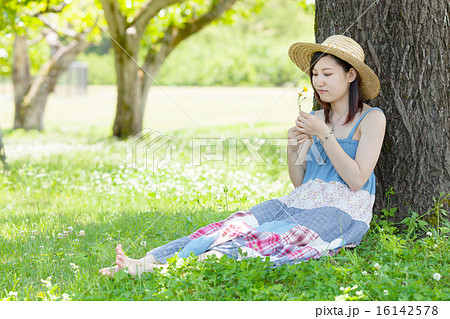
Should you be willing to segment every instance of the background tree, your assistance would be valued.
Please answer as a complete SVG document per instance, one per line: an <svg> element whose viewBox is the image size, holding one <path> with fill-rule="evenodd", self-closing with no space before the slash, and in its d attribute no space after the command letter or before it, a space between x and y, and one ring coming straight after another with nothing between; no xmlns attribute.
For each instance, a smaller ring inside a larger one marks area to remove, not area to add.
<svg viewBox="0 0 450 319"><path fill-rule="evenodd" d="M70 4L70 1L51 0L47 1L29 1L24 4L15 6L16 15L13 21L8 21L15 26L10 28L15 34L13 48L12 76L13 80L15 100L15 107L14 128L34 129L43 130L43 122L44 112L48 97L54 90L58 79L68 68L77 55L88 47L87 34L91 32L93 26L92 19L84 14L76 4ZM33 50L38 57L33 56L34 61L30 60L29 52L32 45L40 48ZM48 47L43 49L42 40L46 40ZM12 5L18 1L11 1ZM95 7L92 2L91 7Z"/></svg>
<svg viewBox="0 0 450 319"><path fill-rule="evenodd" d="M21 3L14 1L4 1L0 2L0 76L4 74L8 74L9 69L7 65L8 57L10 53L6 49L8 41L6 34L15 30L18 26L16 22L17 15L21 8L29 3L34 2L31 0L25 0ZM0 129L0 161L2 162L3 166L7 168L5 148L4 149L1 127Z"/></svg>
<svg viewBox="0 0 450 319"><path fill-rule="evenodd" d="M448 17L450 2L437 0L388 0L372 1L350 0L346 1L316 0L316 22L315 33L317 42L321 42L332 34L344 34L353 38L362 45L366 54L366 63L379 75L381 83L381 94L369 104L382 108L387 118L387 129L381 155L375 171L377 178L377 196L375 209L379 210L386 207L385 191L391 186L395 192L395 196L390 196L390 207L400 207L396 220L407 217L409 208L420 214L426 213L432 205L432 196L439 197L440 192L449 192L450 188L450 109L448 101L449 95L448 45L450 37Z"/></svg>
<svg viewBox="0 0 450 319"><path fill-rule="evenodd" d="M173 0L156 0L141 2L139 7L116 0L100 0L108 26L109 33L113 39L118 94L116 114L113 127L113 135L123 138L142 131L142 119L149 89L160 68L164 61L180 42L215 21L234 5L237 0L199 0L195 1ZM261 1L256 1L256 7Z"/></svg>
<svg viewBox="0 0 450 319"><path fill-rule="evenodd" d="M6 155L3 143L2 136L2 132L0 128L0 161L4 167L7 167L6 160Z"/></svg>

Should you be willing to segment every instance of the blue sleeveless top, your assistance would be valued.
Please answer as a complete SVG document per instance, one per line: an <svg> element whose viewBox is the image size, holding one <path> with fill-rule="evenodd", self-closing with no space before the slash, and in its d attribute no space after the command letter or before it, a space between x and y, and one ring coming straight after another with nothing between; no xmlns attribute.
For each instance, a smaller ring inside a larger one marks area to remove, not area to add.
<svg viewBox="0 0 450 319"><path fill-rule="evenodd" d="M303 180L303 184L310 180L319 179L326 182L337 181L347 186L347 183L342 179L334 168L325 151L320 141L313 136L314 141L307 153L307 163L305 175ZM346 139L336 139L345 152L353 159L355 159L359 141L353 140L352 138L355 131L360 122L367 114L369 112L376 109L382 112L380 108L373 107L364 113L354 126ZM373 170L368 180L361 189L367 191L371 194L375 194L376 179ZM313 110L310 114L314 114Z"/></svg>

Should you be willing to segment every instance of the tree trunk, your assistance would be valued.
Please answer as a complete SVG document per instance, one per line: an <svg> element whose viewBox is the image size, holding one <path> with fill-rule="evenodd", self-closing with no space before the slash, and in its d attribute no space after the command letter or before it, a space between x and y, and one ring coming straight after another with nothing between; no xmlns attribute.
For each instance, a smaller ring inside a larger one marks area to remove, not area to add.
<svg viewBox="0 0 450 319"><path fill-rule="evenodd" d="M15 99L15 109L14 128L21 127L22 120L25 116L25 109L21 108L23 101L24 97L27 93L31 86L32 78L30 72L30 60L28 54L27 38L21 35L17 35L14 40L13 53L13 79Z"/></svg>
<svg viewBox="0 0 450 319"><path fill-rule="evenodd" d="M115 48L115 63L117 78L117 87L118 91L117 96L117 105L116 114L113 127L113 134L116 136L128 136L142 130L142 123L143 109L141 101L140 101L142 97L138 89L141 81L139 74L143 71L140 71L136 62L136 56L135 54L132 60L121 48Z"/></svg>
<svg viewBox="0 0 450 319"><path fill-rule="evenodd" d="M79 38L70 42L67 46L61 47L49 61L45 63L33 80L30 75L30 66L28 54L28 49L25 38L21 36L17 36L15 40L14 51L13 81L15 93L15 112L14 129L21 128L28 130L33 129L44 130L43 120L45 107L48 99L49 94L53 92L58 79L68 68L71 62L74 61L78 54L86 49L89 43L84 39L84 35Z"/></svg>
<svg viewBox="0 0 450 319"><path fill-rule="evenodd" d="M202 16L194 18L182 25L173 25L164 31L164 35L154 47L146 48L146 57L142 69L138 65L137 58L141 39L152 18L157 15L160 10L172 4L184 1L180 0L161 0L147 1L130 23L126 23L127 17L123 15L116 0L101 0L102 6L111 36L114 40L113 45L114 50L118 89L116 114L113 127L113 134L121 139L142 132L143 117L148 91L165 59L179 43L208 25L215 20L221 17L223 13L231 8L237 0L222 0L213 2L209 11Z"/></svg>
<svg viewBox="0 0 450 319"><path fill-rule="evenodd" d="M120 137L125 137L139 133L143 128L143 118L149 90L165 58L167 58L168 53L163 58L154 60L152 64L148 66L144 66L145 71L139 68L136 63L132 60L122 51L115 53L117 75L118 97L116 115L113 128L113 135Z"/></svg>
<svg viewBox="0 0 450 319"><path fill-rule="evenodd" d="M398 221L409 215L409 208L422 215L429 210L433 203L432 197L439 197L440 192L450 192L450 136L449 123L450 108L448 101L449 66L448 56L449 26L448 17L450 2L437 0L389 0L373 1L349 0L345 1L323 0L316 0L316 20L315 31L316 41L320 43L329 36L335 34L344 34L356 40L363 48L366 54L366 63L378 74L381 84L381 94L369 104L382 108L387 118L387 128L381 155L375 170L377 181L375 213L387 205L385 190L392 186L396 196L390 196L390 207L400 208L394 220Z"/></svg>
<svg viewBox="0 0 450 319"><path fill-rule="evenodd" d="M0 160L4 168L8 168L6 161L6 156L4 147L2 139L2 132L0 127Z"/></svg>

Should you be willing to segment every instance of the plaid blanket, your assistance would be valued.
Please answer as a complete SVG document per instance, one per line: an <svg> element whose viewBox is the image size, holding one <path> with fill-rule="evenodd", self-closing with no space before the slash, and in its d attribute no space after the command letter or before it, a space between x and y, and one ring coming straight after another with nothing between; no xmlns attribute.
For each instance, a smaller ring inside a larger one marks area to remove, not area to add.
<svg viewBox="0 0 450 319"><path fill-rule="evenodd" d="M352 212L355 204L361 207L371 207L371 203L365 203L365 201L373 201L372 197L352 191L353 197L358 196L360 202L349 206L346 212L342 204L327 202L327 206L314 205L302 208L289 198L284 198L269 200L253 207L247 211L238 211L225 220L210 224L187 236L154 249L147 253L154 256L158 261L165 263L166 259L178 253L179 257L187 257L192 251L196 255L212 250L217 250L232 258L239 259L251 257L269 257L274 266L286 263L296 263L323 256L336 254L342 247L354 247L359 244L363 236L368 230L371 217L371 211L367 211L370 215ZM334 197L338 202L339 197Z"/></svg>

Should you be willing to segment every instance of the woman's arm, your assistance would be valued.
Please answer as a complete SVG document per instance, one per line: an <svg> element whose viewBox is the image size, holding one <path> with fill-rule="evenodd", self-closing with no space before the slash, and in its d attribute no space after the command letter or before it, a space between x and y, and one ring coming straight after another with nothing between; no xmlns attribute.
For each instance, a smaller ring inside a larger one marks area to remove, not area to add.
<svg viewBox="0 0 450 319"><path fill-rule="evenodd" d="M303 181L306 169L306 158L309 147L312 145L312 140L310 136L303 134L299 132L299 128L296 126L288 129L288 144L287 148L288 164L289 176L295 188L301 185Z"/></svg>
<svg viewBox="0 0 450 319"><path fill-rule="evenodd" d="M333 166L337 172L352 190L358 190L366 183L374 168L378 160L380 154L385 132L386 120L384 114L379 111L375 110L367 114L360 124L360 129L361 135L355 159L353 160L342 148L333 134L322 144ZM315 134L321 141L331 132L328 127L323 121L322 123L326 125L316 125ZM309 126L315 125L313 121L321 121L317 118L312 119L310 114L303 114L303 118L307 118L308 125L303 123L304 128L300 131L307 133Z"/></svg>

